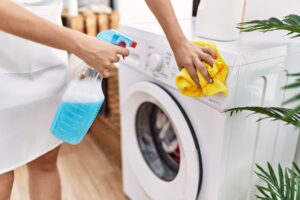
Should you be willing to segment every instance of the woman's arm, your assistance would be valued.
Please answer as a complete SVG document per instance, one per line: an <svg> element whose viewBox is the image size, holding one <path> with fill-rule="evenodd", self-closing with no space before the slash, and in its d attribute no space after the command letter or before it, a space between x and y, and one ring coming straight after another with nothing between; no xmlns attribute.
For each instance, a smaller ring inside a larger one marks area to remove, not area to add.
<svg viewBox="0 0 300 200"><path fill-rule="evenodd" d="M212 66L216 57L215 53L211 49L207 48L202 48L193 44L188 41L179 25L178 21L175 14L170 0L145 0L151 10L158 20L162 27L167 37L176 59L179 69L185 67L195 82L200 86L198 77L196 73L196 68L201 72L208 82L213 82L206 69L204 65L201 61L205 61Z"/></svg>
<svg viewBox="0 0 300 200"><path fill-rule="evenodd" d="M119 60L118 53L124 56L128 56L128 50L117 46L102 42L95 38L84 34L55 24L47 21L37 16L16 4L8 0L1 0L0 7L0 30L10 33L23 38L56 48L68 51L73 53L82 59L88 64L96 69L106 77L109 73L109 69L115 66L113 64Z"/></svg>

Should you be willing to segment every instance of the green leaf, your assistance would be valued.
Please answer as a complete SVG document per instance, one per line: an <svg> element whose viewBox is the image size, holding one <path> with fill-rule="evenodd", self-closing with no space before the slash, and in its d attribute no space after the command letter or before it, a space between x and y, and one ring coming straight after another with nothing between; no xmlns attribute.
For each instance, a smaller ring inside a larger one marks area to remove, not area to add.
<svg viewBox="0 0 300 200"><path fill-rule="evenodd" d="M269 21L270 24L283 25L284 25L284 23L278 19L276 18L270 18Z"/></svg>
<svg viewBox="0 0 300 200"><path fill-rule="evenodd" d="M261 173L257 172L255 172L258 177L259 177L267 183L272 183L272 179L270 177L269 178L267 174L267 176Z"/></svg>
<svg viewBox="0 0 300 200"><path fill-rule="evenodd" d="M277 198L278 194L273 190L271 184L268 184L269 193L270 193L273 200L277 200Z"/></svg>
<svg viewBox="0 0 300 200"><path fill-rule="evenodd" d="M298 94L296 95L291 98L287 100L282 103L284 105L286 105L293 102L298 101L300 100L300 94Z"/></svg>
<svg viewBox="0 0 300 200"><path fill-rule="evenodd" d="M264 187L262 186L257 186L259 185L256 186L258 191L264 196L260 198L266 198L266 197L270 198L272 197L268 194L269 192L269 188Z"/></svg>
<svg viewBox="0 0 300 200"><path fill-rule="evenodd" d="M297 34L293 36L290 38L295 38L300 37L300 34Z"/></svg>
<svg viewBox="0 0 300 200"><path fill-rule="evenodd" d="M290 196L290 191L291 193L290 188L291 190L290 179L290 175L289 177L288 169L286 169L285 172L286 188L286 197Z"/></svg>
<svg viewBox="0 0 300 200"><path fill-rule="evenodd" d="M267 187L265 187L261 186L257 187L260 192L263 196L261 197L268 197L272 199L278 199L275 197L280 197L280 196L277 189L275 181L273 175L270 174L270 171L268 172L263 169L263 168L258 165L256 165L256 166L258 170L259 171L255 172L259 177L267 183Z"/></svg>
<svg viewBox="0 0 300 200"><path fill-rule="evenodd" d="M286 17L289 18L290 18L297 22L299 25L300 23L300 16L293 14L291 14Z"/></svg>
<svg viewBox="0 0 300 200"><path fill-rule="evenodd" d="M292 109L276 107L257 107L253 106L255 107L240 107L228 109L225 110L225 112L230 112L230 114L231 116L239 112L246 111L250 111L254 112L251 114L261 114L265 116L258 118L258 121L262 119L264 119L279 120L288 123L286 124L291 124L297 127L300 127L299 120L300 122L300 108L296 110Z"/></svg>
<svg viewBox="0 0 300 200"><path fill-rule="evenodd" d="M296 34L291 38L300 37L300 22L299 20L300 16L296 15L289 15L280 20L276 18L271 18L267 20L255 20L247 22L239 23L237 26L238 30L239 29L243 32L251 32L255 31L268 32L278 30L283 30L288 31L287 35L289 35Z"/></svg>
<svg viewBox="0 0 300 200"><path fill-rule="evenodd" d="M296 15L289 15L285 17L284 17L283 21L289 24L294 25L299 25L300 23L300 19L299 21L300 17Z"/></svg>
<svg viewBox="0 0 300 200"><path fill-rule="evenodd" d="M260 165L256 165L257 169L256 174L264 181L266 186L256 185L258 193L256 196L257 199L280 200L300 200L300 170L297 164L293 163L292 169L288 168L283 169L279 163L278 166L278 174L276 174L273 168L269 162L267 165L267 170L263 169Z"/></svg>
<svg viewBox="0 0 300 200"><path fill-rule="evenodd" d="M291 31L286 34L287 36L295 33Z"/></svg>
<svg viewBox="0 0 300 200"><path fill-rule="evenodd" d="M298 163L293 162L293 169L295 169L295 171L296 171L298 176L300 177L300 169L297 164Z"/></svg>
<svg viewBox="0 0 300 200"><path fill-rule="evenodd" d="M300 120L299 121L300 117L300 104L299 106L295 107L297 108L291 109L286 113L284 117L287 121L291 120L296 121L298 121L298 123L296 123L296 126L299 124Z"/></svg>
<svg viewBox="0 0 300 200"><path fill-rule="evenodd" d="M278 187L279 186L278 183L277 178L273 169L270 163L269 162L267 163L269 172L273 182L274 186Z"/></svg>
<svg viewBox="0 0 300 200"><path fill-rule="evenodd" d="M285 189L284 191L285 184L283 172L282 168L280 164L278 164L278 168L279 182L279 186L280 184L279 189L281 195L284 196L284 193Z"/></svg>
<svg viewBox="0 0 300 200"><path fill-rule="evenodd" d="M266 200L272 200L272 198L270 197L264 197L257 195L256 196L257 199Z"/></svg>
<svg viewBox="0 0 300 200"><path fill-rule="evenodd" d="M296 198L296 200L300 200L300 182L298 178L297 185Z"/></svg>
<svg viewBox="0 0 300 200"><path fill-rule="evenodd" d="M287 24L292 25L298 25L296 21L295 21L291 18L286 18L282 20Z"/></svg>
<svg viewBox="0 0 300 200"><path fill-rule="evenodd" d="M300 82L296 81L296 82L289 84L283 87L283 89L288 89L300 87Z"/></svg>
<svg viewBox="0 0 300 200"><path fill-rule="evenodd" d="M288 76L300 76L300 73L291 73L293 74L288 74Z"/></svg>

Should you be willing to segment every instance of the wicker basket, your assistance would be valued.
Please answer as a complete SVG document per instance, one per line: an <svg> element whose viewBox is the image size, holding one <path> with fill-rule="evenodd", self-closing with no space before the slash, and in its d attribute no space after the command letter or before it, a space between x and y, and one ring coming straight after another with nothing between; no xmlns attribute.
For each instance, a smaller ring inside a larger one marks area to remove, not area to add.
<svg viewBox="0 0 300 200"><path fill-rule="evenodd" d="M108 123L115 131L119 133L120 131L120 113L119 98L119 94L118 75L118 69L114 69L111 74L109 78L107 79L108 83L107 90L107 100L108 110L108 114L100 118L101 119Z"/></svg>
<svg viewBox="0 0 300 200"><path fill-rule="evenodd" d="M67 10L63 10L62 15L62 19L64 26L66 26L70 28L87 34L87 35L94 36L99 32L103 31L107 29L118 29L119 27L119 22L120 18L118 13L117 11L113 11L109 14L105 13L95 13L91 11L87 11L81 12L76 16L68 16Z"/></svg>

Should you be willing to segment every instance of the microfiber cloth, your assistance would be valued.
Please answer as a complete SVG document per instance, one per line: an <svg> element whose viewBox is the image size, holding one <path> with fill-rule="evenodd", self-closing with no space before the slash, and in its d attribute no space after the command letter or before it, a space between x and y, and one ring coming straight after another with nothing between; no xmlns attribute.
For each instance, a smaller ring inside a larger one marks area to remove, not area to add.
<svg viewBox="0 0 300 200"><path fill-rule="evenodd" d="M212 84L209 84L197 69L197 72L202 89L194 82L185 68L184 67L176 77L176 85L180 92L185 95L193 97L211 96L219 93L223 93L228 96L228 89L225 84L226 79L228 71L228 66L220 54L215 44L210 42L198 41L194 41L193 43L200 46L213 49L217 56L217 57L212 68L209 64L203 62L210 75L214 81Z"/></svg>

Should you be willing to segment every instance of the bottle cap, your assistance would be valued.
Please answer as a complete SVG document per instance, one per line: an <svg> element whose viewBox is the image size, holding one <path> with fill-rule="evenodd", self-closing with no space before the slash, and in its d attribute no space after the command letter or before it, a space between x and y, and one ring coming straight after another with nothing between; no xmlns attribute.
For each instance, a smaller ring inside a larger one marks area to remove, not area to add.
<svg viewBox="0 0 300 200"><path fill-rule="evenodd" d="M131 46L132 48L136 48L137 44L137 42L135 41L133 41Z"/></svg>

